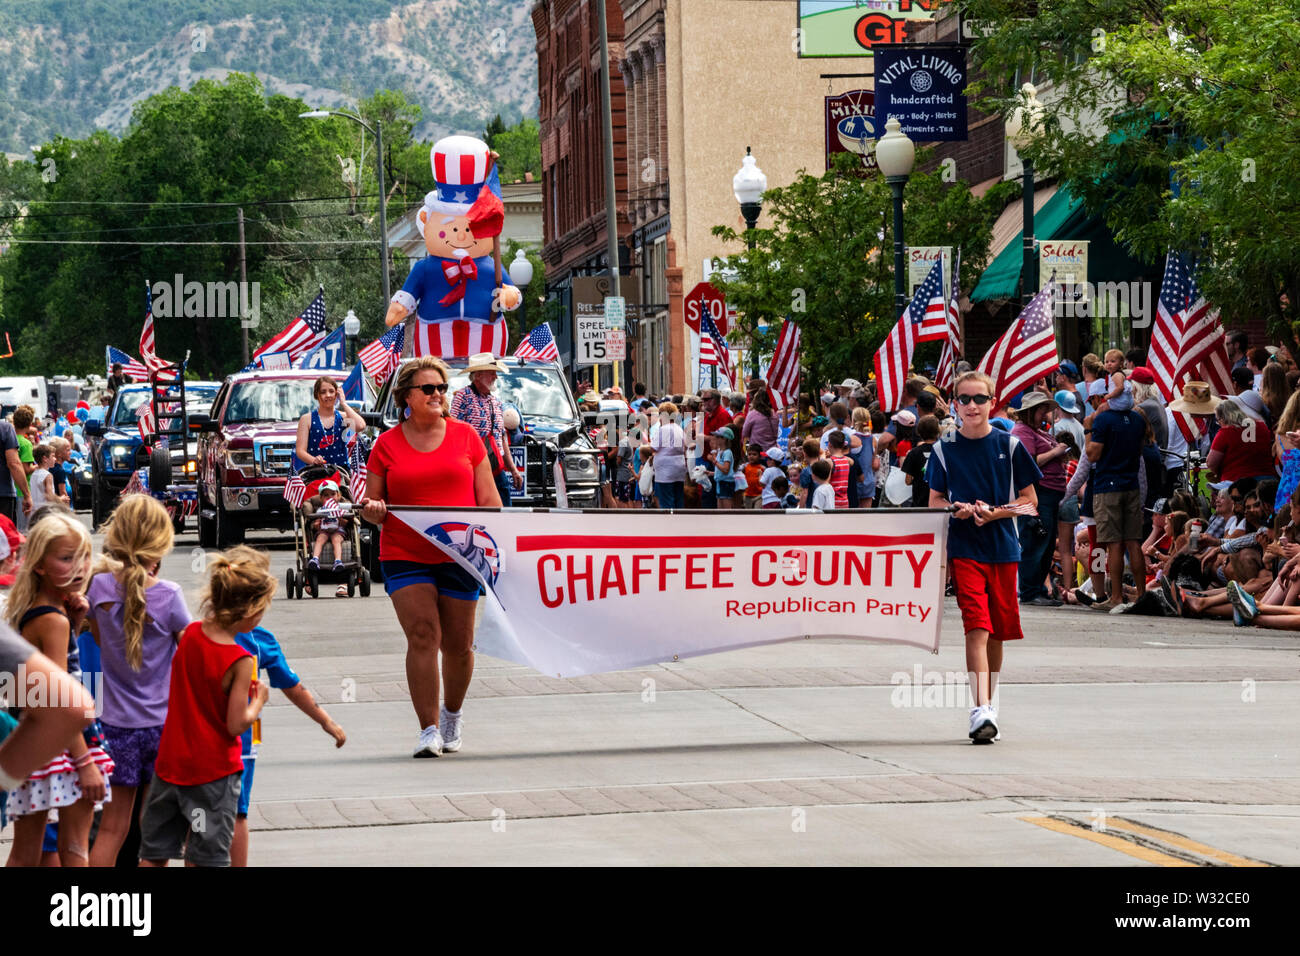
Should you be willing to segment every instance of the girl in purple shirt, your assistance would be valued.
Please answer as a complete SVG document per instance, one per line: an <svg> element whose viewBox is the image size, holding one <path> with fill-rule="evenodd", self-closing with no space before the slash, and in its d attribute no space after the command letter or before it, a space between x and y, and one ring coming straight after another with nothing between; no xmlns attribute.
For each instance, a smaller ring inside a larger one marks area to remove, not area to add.
<svg viewBox="0 0 1300 956"><path fill-rule="evenodd" d="M117 798L105 807L91 855L91 866L113 866L129 828L135 793L150 783L168 703L172 659L180 633L192 620L180 585L156 577L161 560L173 549L173 527L166 509L150 495L137 494L124 497L105 528L104 553L96 566L87 594L91 631L101 650L103 673L101 725L116 766L111 779Z"/></svg>

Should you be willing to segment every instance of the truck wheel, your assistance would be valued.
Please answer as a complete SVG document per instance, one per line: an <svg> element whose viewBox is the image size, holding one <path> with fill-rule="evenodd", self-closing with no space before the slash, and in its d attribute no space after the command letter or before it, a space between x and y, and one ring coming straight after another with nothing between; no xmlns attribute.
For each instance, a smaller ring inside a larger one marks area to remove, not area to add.
<svg viewBox="0 0 1300 956"><path fill-rule="evenodd" d="M92 515L92 527L97 532L107 519L111 510L107 501L107 494L99 481L92 486L92 501L91 505Z"/></svg>
<svg viewBox="0 0 1300 956"><path fill-rule="evenodd" d="M169 450L157 444L150 453L149 466L149 481L150 491L156 493L164 492L172 482L172 467Z"/></svg>
<svg viewBox="0 0 1300 956"><path fill-rule="evenodd" d="M215 517L209 518L205 518L201 510L197 517L199 545L202 548L215 548L217 545L215 521Z"/></svg>
<svg viewBox="0 0 1300 956"><path fill-rule="evenodd" d="M227 511L218 504L216 511L216 547L224 549L230 546L242 543L244 539L244 528L237 522L231 519Z"/></svg>

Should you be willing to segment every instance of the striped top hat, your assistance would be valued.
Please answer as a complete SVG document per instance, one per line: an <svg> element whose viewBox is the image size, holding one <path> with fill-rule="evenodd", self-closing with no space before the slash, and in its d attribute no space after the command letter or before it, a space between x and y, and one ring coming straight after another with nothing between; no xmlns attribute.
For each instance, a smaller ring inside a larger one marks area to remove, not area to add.
<svg viewBox="0 0 1300 956"><path fill-rule="evenodd" d="M487 144L473 136L453 135L438 140L431 149L431 164L436 188L426 196L425 207L430 213L448 216L468 215L472 231L478 239L500 234L504 209L500 196L499 177Z"/></svg>

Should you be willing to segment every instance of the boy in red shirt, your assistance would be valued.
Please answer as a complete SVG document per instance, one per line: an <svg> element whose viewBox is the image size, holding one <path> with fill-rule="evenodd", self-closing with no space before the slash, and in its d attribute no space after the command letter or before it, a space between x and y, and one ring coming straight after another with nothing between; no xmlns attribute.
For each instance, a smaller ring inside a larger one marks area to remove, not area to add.
<svg viewBox="0 0 1300 956"><path fill-rule="evenodd" d="M240 736L253 725L269 696L269 687L255 680L255 658L236 642L235 635L256 628L275 594L276 580L270 573L268 555L240 545L225 552L212 562L201 608L203 619L185 628L173 659L168 707L147 803L141 815L141 866L164 866L183 851L187 866L228 866L243 771Z"/></svg>

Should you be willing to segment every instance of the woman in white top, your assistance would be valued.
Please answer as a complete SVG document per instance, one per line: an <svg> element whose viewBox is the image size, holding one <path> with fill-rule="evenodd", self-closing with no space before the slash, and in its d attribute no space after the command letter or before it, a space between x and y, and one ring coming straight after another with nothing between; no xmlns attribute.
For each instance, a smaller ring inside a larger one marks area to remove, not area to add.
<svg viewBox="0 0 1300 956"><path fill-rule="evenodd" d="M678 422L678 407L670 402L665 402L659 406L659 427L653 431L649 444L642 448L643 454L648 451L653 454L653 465L655 496L661 509L682 509L685 505L684 489L687 470L685 433Z"/></svg>

